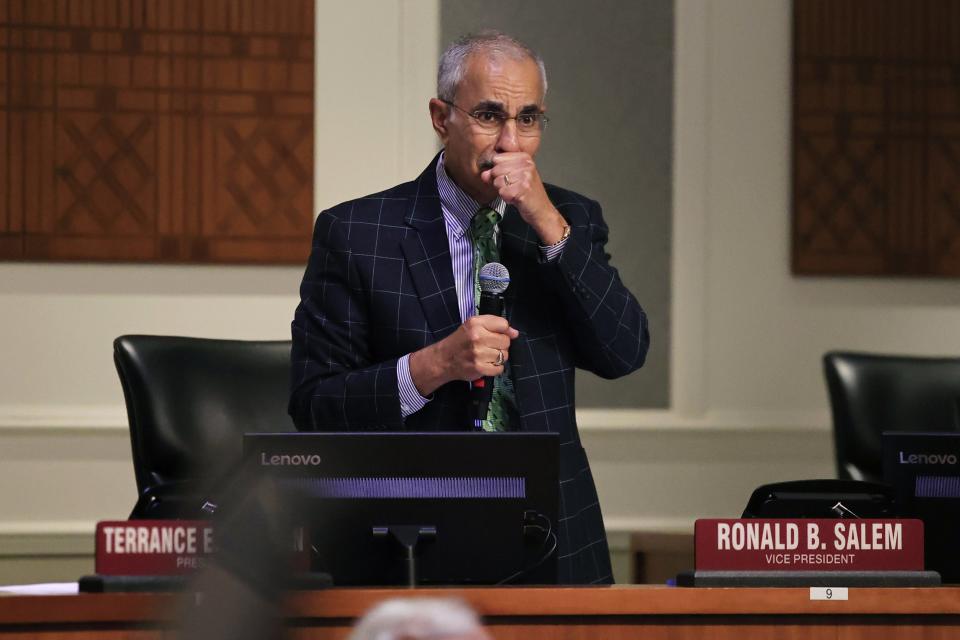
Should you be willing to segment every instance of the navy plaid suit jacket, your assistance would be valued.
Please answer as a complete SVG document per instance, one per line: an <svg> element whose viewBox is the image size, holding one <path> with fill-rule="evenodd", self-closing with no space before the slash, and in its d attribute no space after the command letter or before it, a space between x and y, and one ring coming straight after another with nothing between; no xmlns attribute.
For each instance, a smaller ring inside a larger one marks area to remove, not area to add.
<svg viewBox="0 0 960 640"><path fill-rule="evenodd" d="M456 381L440 387L426 407L402 420L396 372L397 359L449 335L461 324L445 226L437 189L434 159L417 179L377 194L342 203L317 216L312 251L301 287L301 301L292 324L292 394L289 411L300 431L402 430L417 431L469 430L467 383ZM558 530L559 579L561 583L600 583L612 581L607 544L597 494L575 421L574 371L578 366L608 379L624 375L642 366L649 343L646 315L622 282L604 250L608 232L598 203L575 193L547 184L548 196L572 228L560 259L543 263L536 235L512 206L501 221L501 259L512 276L506 295L507 318L521 335L511 343L510 360L520 418L519 430L556 432L560 438L561 509Z"/></svg>

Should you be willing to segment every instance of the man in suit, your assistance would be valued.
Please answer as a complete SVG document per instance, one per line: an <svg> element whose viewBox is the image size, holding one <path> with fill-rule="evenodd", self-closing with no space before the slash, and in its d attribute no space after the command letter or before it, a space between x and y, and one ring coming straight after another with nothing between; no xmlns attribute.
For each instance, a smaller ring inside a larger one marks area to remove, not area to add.
<svg viewBox="0 0 960 640"><path fill-rule="evenodd" d="M542 181L534 160L547 120L544 107L546 80L542 59L528 47L503 33L486 32L458 40L442 55L438 76L438 97L429 101L430 118L444 149L414 181L334 207L319 215L293 326L291 413L299 430L382 430L443 431L472 429L467 382L485 376L497 377L485 430L554 431L560 438L561 511L558 532L558 570L560 583L612 583L608 549L597 494L575 422L574 368L581 367L608 379L625 375L643 365L649 342L646 315L632 294L624 287L605 250L608 231L597 202ZM506 318L477 314L476 272L481 263L494 259L507 266L512 280L506 292Z"/></svg>

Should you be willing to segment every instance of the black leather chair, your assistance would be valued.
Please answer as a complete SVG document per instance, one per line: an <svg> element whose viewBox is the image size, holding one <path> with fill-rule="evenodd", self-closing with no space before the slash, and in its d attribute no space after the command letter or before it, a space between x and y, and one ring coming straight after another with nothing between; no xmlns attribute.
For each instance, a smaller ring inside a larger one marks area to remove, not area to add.
<svg viewBox="0 0 960 640"><path fill-rule="evenodd" d="M217 494L240 464L243 432L296 431L286 411L289 397L290 341L242 341L125 334L114 341L114 358L127 406L138 499L130 518L153 518L202 517L215 508Z"/></svg>
<svg viewBox="0 0 960 640"><path fill-rule="evenodd" d="M878 482L882 480L881 432L886 431L958 431L958 402L960 398L960 358L938 358L895 356L848 352L829 352L824 357L824 366L833 419L838 478Z"/></svg>

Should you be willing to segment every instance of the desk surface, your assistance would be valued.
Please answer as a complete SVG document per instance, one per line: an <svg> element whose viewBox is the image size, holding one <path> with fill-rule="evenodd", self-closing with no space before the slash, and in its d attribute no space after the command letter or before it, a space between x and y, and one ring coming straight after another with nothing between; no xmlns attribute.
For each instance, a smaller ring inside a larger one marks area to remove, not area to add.
<svg viewBox="0 0 960 640"><path fill-rule="evenodd" d="M850 588L848 600L811 601L809 589L785 588L712 588L690 589L654 586L616 586L612 587L542 587L401 590L395 589L336 589L291 594L285 601L285 618L298 628L297 637L344 638L350 623L377 602L395 596L456 596L468 602L487 620L496 638L634 637L641 626L645 638L688 637L705 634L714 638L759 638L790 631L804 638L837 638L840 627L844 638L960 638L960 587L900 589ZM157 630L157 637L172 624L173 613L183 597L169 594L85 594L70 596L0 596L0 633L37 633L39 637L81 638L98 628L96 637L109 637L128 629Z"/></svg>

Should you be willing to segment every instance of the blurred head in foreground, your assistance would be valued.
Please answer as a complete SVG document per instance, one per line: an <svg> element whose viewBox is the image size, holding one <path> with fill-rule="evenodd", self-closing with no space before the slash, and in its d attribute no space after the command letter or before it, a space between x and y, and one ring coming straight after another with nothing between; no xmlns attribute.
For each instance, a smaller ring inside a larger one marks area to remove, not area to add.
<svg viewBox="0 0 960 640"><path fill-rule="evenodd" d="M405 598L384 601L366 613L360 620L348 640L490 640L491 636L484 630L476 614L466 604L454 599L426 598Z"/></svg>

